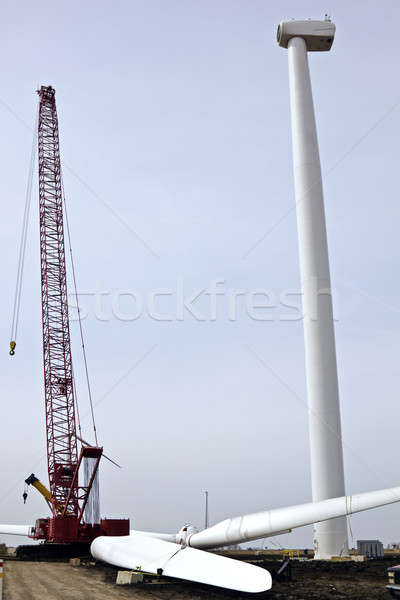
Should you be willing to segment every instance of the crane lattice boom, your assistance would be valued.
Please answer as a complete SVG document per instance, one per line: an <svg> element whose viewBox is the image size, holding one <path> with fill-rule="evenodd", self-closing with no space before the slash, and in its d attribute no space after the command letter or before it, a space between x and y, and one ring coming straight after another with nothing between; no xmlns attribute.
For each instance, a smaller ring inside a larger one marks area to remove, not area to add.
<svg viewBox="0 0 400 600"><path fill-rule="evenodd" d="M53 515L57 515L57 506L64 505L68 497L67 513L77 517L79 513L78 492L78 482L76 477L71 491L71 485L78 460L76 435L75 410L68 309L62 202L63 198L60 158L58 123L55 99L55 90L51 87L41 86L40 93L38 132L39 188L42 311L44 372L48 461L50 490L53 501Z"/></svg>

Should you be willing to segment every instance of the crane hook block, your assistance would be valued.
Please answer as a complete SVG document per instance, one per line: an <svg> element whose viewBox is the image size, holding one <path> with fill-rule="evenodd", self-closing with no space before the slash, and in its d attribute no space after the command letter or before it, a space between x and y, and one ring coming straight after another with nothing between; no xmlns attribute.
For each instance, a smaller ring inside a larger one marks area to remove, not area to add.
<svg viewBox="0 0 400 600"><path fill-rule="evenodd" d="M10 341L10 351L9 353L12 357L15 353L16 342L14 341Z"/></svg>

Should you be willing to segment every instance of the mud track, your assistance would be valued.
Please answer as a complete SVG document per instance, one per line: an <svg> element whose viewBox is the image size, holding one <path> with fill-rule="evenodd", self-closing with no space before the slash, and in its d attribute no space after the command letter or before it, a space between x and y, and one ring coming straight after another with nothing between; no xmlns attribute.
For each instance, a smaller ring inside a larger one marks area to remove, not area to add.
<svg viewBox="0 0 400 600"><path fill-rule="evenodd" d="M290 600L337 600L346 598L350 600L390 600L385 588L387 581L386 568L397 563L393 558L363 563L334 563L314 561L302 562L293 565L293 580L288 582L275 582L272 590L263 594L242 594L190 583L163 580L159 583L122 586L115 586L116 569L103 566L85 566L73 567L64 562L46 562L4 561L3 600L115 600L119 599L162 600L237 600L241 599ZM265 560L257 561L258 565L273 571L278 565L277 561Z"/></svg>

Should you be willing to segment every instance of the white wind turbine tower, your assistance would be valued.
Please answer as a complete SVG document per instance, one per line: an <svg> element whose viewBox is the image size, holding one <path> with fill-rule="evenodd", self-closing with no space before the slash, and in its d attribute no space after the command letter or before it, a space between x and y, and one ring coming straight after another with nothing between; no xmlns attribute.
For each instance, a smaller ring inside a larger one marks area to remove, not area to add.
<svg viewBox="0 0 400 600"><path fill-rule="evenodd" d="M329 263L320 161L308 60L308 51L329 51L334 40L335 26L326 16L324 21L307 20L282 22L278 28L277 38L279 45L288 49L293 152L293 162L303 304L307 390L308 398L312 488L313 502L345 495L343 460L336 356ZM345 516L336 519L315 524L314 546L317 558L330 558L335 555L348 554L347 526Z"/></svg>

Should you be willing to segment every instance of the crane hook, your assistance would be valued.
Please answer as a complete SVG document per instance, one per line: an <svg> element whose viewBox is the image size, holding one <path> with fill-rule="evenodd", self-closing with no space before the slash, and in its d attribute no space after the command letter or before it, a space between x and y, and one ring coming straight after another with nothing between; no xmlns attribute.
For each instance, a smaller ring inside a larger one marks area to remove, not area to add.
<svg viewBox="0 0 400 600"><path fill-rule="evenodd" d="M10 341L10 349L9 353L12 357L15 353L16 342L14 341Z"/></svg>

